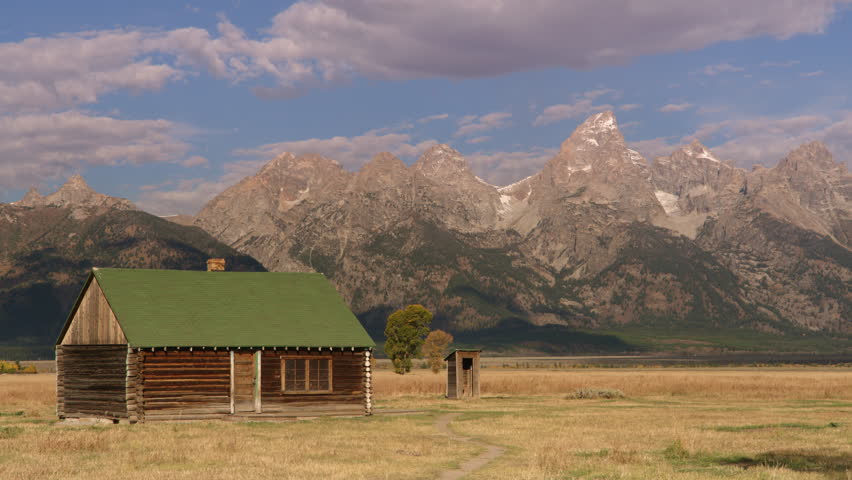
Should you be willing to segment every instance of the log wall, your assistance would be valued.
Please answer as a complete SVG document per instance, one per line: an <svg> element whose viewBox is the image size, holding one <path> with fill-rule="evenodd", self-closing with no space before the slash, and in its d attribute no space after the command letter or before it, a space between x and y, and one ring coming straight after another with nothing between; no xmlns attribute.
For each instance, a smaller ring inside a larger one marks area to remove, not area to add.
<svg viewBox="0 0 852 480"><path fill-rule="evenodd" d="M137 354L139 377L141 381L137 387L137 408L141 410L141 417L144 421L203 418L229 414L231 382L230 377L230 354L226 351L194 351L182 350L164 351L160 350L153 352L141 350Z"/></svg>
<svg viewBox="0 0 852 480"><path fill-rule="evenodd" d="M371 414L370 383L370 359L368 351L304 351L296 352L292 350L287 352L266 350L261 353L261 395L262 413L267 414L277 414L283 416L359 415ZM289 394L282 392L281 379L281 356L291 357L296 355L308 358L315 356L332 356L332 393L316 394Z"/></svg>
<svg viewBox="0 0 852 480"><path fill-rule="evenodd" d="M57 413L60 418L75 417L97 416L115 419L126 419L128 415L126 399L127 365L127 347L123 345L62 345L57 347Z"/></svg>

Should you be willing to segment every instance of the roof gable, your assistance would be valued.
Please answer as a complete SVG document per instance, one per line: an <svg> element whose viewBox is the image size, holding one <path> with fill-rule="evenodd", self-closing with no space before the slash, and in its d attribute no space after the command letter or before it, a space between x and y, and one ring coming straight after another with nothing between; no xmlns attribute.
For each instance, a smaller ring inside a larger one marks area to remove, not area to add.
<svg viewBox="0 0 852 480"><path fill-rule="evenodd" d="M322 274L306 273L240 272L221 272L103 268L92 271L132 347L261 347L265 346L314 347L371 347L375 344L326 278Z"/></svg>

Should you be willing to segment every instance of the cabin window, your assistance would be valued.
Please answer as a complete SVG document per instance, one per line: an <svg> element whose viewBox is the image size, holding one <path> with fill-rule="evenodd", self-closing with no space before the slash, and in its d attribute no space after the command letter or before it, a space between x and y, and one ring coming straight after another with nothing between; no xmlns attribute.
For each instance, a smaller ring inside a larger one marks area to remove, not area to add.
<svg viewBox="0 0 852 480"><path fill-rule="evenodd" d="M332 362L331 357L282 357L282 392L287 393L330 393L332 389Z"/></svg>

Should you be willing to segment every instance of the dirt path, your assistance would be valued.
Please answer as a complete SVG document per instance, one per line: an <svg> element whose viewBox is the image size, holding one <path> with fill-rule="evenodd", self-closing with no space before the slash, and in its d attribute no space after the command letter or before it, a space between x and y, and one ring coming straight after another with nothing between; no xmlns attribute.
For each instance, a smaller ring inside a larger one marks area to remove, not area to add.
<svg viewBox="0 0 852 480"><path fill-rule="evenodd" d="M501 447L457 435L449 427L449 423L460 413L451 413L440 416L436 421L435 425L438 430L447 435L454 440L459 441L469 442L486 447L485 451L479 455L462 463L459 469L443 471L437 480L453 480L462 478L466 475L482 468L493 460L499 457L505 453L505 449Z"/></svg>

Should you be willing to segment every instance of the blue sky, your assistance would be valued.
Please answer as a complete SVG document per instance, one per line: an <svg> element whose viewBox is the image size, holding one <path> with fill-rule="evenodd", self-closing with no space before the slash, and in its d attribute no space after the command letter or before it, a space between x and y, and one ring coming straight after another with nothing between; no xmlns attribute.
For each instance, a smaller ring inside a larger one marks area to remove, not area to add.
<svg viewBox="0 0 852 480"><path fill-rule="evenodd" d="M283 151L322 153L353 171L379 151L392 151L409 164L433 142L448 143L463 153L479 176L495 184L507 184L536 172L587 115L603 109L614 109L626 139L649 160L697 137L721 157L747 168L756 163L773 165L798 143L825 140L839 161L849 164L852 153L852 56L852 14L849 1L820 0L683 2L678 0L564 0L492 1L336 0L277 3L226 0L201 2L4 2L0 28L0 202L16 201L30 185L50 193L72 173L80 173L99 191L129 199L157 214L194 213L205 201Z"/></svg>

